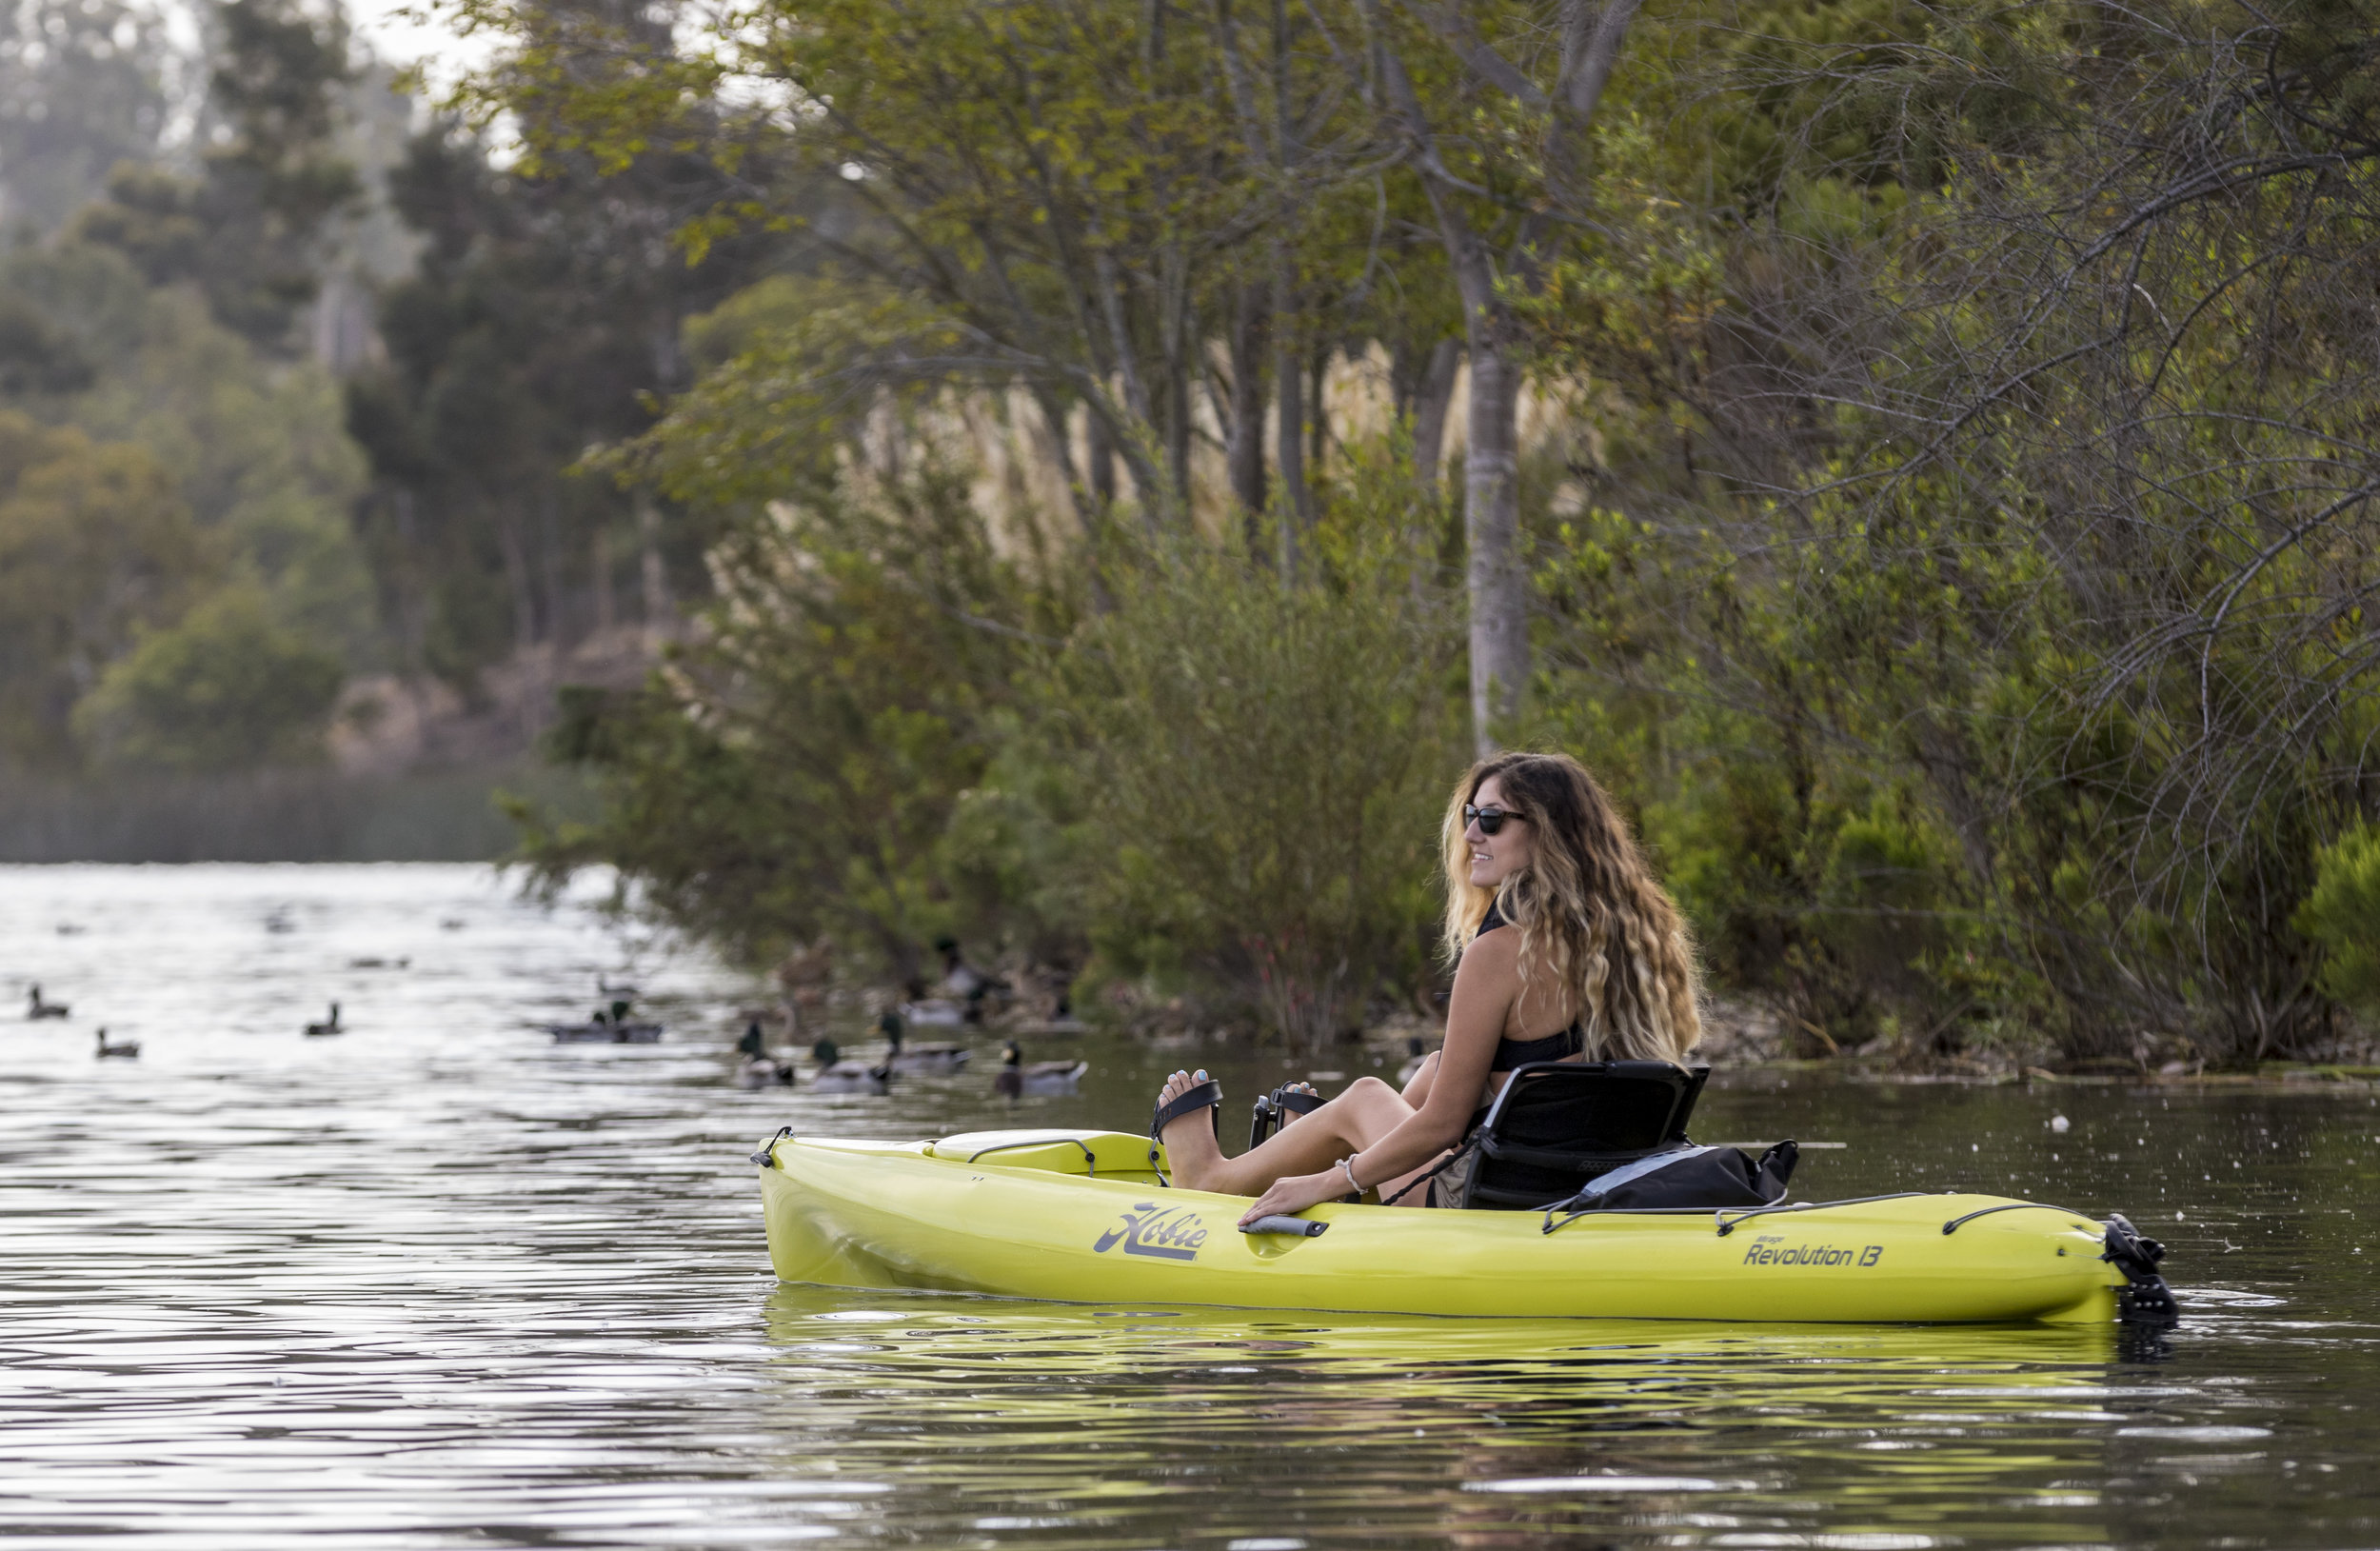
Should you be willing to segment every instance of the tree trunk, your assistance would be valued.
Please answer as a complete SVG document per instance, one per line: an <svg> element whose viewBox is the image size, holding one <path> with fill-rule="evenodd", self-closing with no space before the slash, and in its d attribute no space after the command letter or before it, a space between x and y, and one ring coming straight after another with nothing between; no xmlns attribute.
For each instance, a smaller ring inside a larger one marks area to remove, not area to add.
<svg viewBox="0 0 2380 1551"><path fill-rule="evenodd" d="M1274 366L1276 418L1275 453L1285 498L1278 527L1280 574L1285 581L1295 578L1299 547L1313 520L1312 498L1305 472L1303 375L1294 331L1284 325L1293 312L1295 301L1287 272L1287 259L1284 253L1279 259L1275 294Z"/></svg>
<svg viewBox="0 0 2380 1551"><path fill-rule="evenodd" d="M1231 490L1240 509L1252 555L1261 543L1261 517L1266 502L1266 474L1262 420L1265 402L1262 361L1265 350L1268 317L1261 289L1251 284L1237 288L1235 313L1228 347L1231 379L1226 450Z"/></svg>
<svg viewBox="0 0 2380 1551"><path fill-rule="evenodd" d="M599 525L591 535L591 578L596 628L599 633L607 637L618 620L609 528Z"/></svg>
<svg viewBox="0 0 2380 1551"><path fill-rule="evenodd" d="M1333 352L1329 343L1319 343L1308 366L1308 380L1311 392L1307 431L1308 435L1307 467L1309 486L1323 477L1327 465L1329 427L1327 394L1329 366Z"/></svg>
<svg viewBox="0 0 2380 1551"><path fill-rule="evenodd" d="M516 516L508 504L501 507L495 527L512 606L516 651L525 655L536 645L538 634L534 590L527 557Z"/></svg>
<svg viewBox="0 0 2380 1551"><path fill-rule="evenodd" d="M1440 467L1443 458L1444 435L1453 391L1463 357L1463 343L1451 337L1437 342L1416 392L1413 408L1413 450L1416 480L1425 497L1435 501L1441 492Z"/></svg>
<svg viewBox="0 0 2380 1551"><path fill-rule="evenodd" d="M1189 525L1191 505L1190 453L1192 435L1191 403L1192 359L1201 344L1197 328L1192 327L1187 256L1177 248L1168 249L1162 262L1165 278L1162 325L1164 347L1164 416L1168 471L1182 523ZM1156 6L1156 13L1162 18L1162 5Z"/></svg>
<svg viewBox="0 0 2380 1551"><path fill-rule="evenodd" d="M1390 47L1376 49L1385 103L1410 136L1464 309L1472 372L1465 486L1471 664L1475 735L1482 753L1493 747L1496 733L1518 709L1528 680L1527 578L1518 550L1517 414L1521 374L1509 352L1513 322L1493 257L1458 201L1469 194L1438 156L1438 140L1401 59ZM1524 73L1475 36L1468 43L1463 63L1485 84L1517 98L1536 112L1550 109L1554 122L1546 162L1550 194L1584 199L1587 134L1640 0L1563 0L1557 84L1549 96L1528 83ZM1542 261L1535 239L1546 224L1536 215L1524 219L1510 253L1528 269ZM1376 39L1387 37L1377 0L1364 0L1363 12Z"/></svg>
<svg viewBox="0 0 2380 1551"><path fill-rule="evenodd" d="M1465 521L1468 560L1467 584L1470 623L1470 674L1475 740L1481 754L1490 753L1519 709L1529 674L1528 580L1519 551L1517 419L1521 372L1499 340L1492 338L1493 322L1475 308L1470 354L1472 369L1465 471Z"/></svg>
<svg viewBox="0 0 2380 1551"><path fill-rule="evenodd" d="M1086 457L1090 490L1096 507L1102 513L1112 510L1117 497L1117 487L1113 443L1103 419L1094 410L1086 415Z"/></svg>
<svg viewBox="0 0 2380 1551"><path fill-rule="evenodd" d="M674 632L675 612L664 562L660 548L661 526L659 511L649 497L640 494L634 504L640 542L640 564L644 623L649 644Z"/></svg>
<svg viewBox="0 0 2380 1551"><path fill-rule="evenodd" d="M545 595L545 616L547 623L547 635L558 650L569 642L569 612L565 606L565 591L557 494L549 485L540 493L539 513L540 579Z"/></svg>
<svg viewBox="0 0 2380 1551"><path fill-rule="evenodd" d="M1413 458L1417 494L1409 541L1412 552L1412 587L1418 596L1428 585L1438 566L1444 493L1441 473L1445 429L1454 388L1463 357L1462 343L1449 337L1437 342L1414 392L1412 418Z"/></svg>

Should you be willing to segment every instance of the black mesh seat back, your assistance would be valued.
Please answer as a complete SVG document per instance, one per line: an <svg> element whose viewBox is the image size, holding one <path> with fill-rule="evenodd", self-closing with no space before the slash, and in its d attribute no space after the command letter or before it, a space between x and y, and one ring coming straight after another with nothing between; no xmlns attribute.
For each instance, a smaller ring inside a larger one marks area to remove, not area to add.
<svg viewBox="0 0 2380 1551"><path fill-rule="evenodd" d="M1534 1206L1567 1198L1598 1174L1656 1150L1680 1144L1709 1068L1683 1069L1661 1062L1616 1061L1597 1063L1539 1063L1515 1070L1482 1125L1481 1155L1471 1190L1472 1205Z"/></svg>

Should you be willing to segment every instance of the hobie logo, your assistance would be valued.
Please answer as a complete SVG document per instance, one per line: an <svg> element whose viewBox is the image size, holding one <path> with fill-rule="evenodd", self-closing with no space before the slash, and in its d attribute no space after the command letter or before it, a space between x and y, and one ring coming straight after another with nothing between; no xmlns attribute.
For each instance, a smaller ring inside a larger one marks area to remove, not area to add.
<svg viewBox="0 0 2380 1551"><path fill-rule="evenodd" d="M1206 1242L1207 1233L1200 1220L1190 1209L1162 1209L1155 1203L1140 1203L1124 1214L1121 1223L1101 1235L1093 1246L1095 1252L1105 1253L1121 1243L1125 1254L1187 1261L1195 1259L1198 1248Z"/></svg>

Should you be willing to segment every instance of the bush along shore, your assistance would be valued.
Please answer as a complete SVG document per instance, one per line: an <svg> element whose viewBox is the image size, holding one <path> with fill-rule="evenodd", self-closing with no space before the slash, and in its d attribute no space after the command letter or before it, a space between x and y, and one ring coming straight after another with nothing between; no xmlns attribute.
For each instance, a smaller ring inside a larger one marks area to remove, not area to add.
<svg viewBox="0 0 2380 1551"><path fill-rule="evenodd" d="M965 4L760 3L718 33L693 15L631 35L559 20L536 0L450 0L439 8L506 42L453 92L458 111L521 125L520 180L733 175L677 241L765 271L685 322L651 422L576 464L702 535L708 604L648 684L569 694L549 750L601 788L601 816L572 823L520 804L521 859L542 884L606 863L629 903L763 965L833 956L833 984L932 988L945 938L1009 982L1065 987L1073 1013L1319 1044L1433 1016L1436 825L1456 772L1483 745L1573 750L1616 792L1691 917L1735 1046L1923 1070L2226 1072L2277 1061L2367 1061L2380 988L2380 630L2364 607L2380 578L2369 245L2380 201L2367 107L2380 60L2347 18L2077 1L2067 24L1859 0L1662 8L1462 3L1455 22L1354 0L1239 18L1122 0L1006 6L996 34Z"/></svg>

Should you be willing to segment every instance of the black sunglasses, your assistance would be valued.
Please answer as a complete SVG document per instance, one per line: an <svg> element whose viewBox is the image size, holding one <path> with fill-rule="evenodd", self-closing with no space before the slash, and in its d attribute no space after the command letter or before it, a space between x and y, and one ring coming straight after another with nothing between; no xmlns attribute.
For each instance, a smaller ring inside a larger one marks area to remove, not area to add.
<svg viewBox="0 0 2380 1551"><path fill-rule="evenodd" d="M1508 819L1519 821L1521 816L1497 806L1481 807L1466 804L1461 810L1466 827L1476 823L1484 836L1496 836Z"/></svg>

